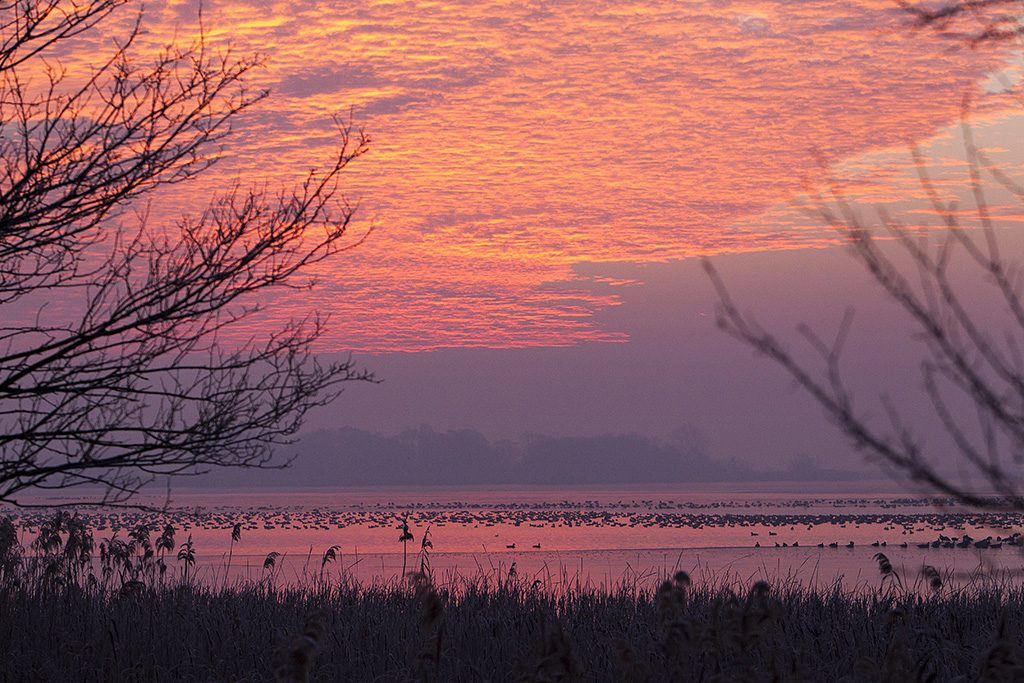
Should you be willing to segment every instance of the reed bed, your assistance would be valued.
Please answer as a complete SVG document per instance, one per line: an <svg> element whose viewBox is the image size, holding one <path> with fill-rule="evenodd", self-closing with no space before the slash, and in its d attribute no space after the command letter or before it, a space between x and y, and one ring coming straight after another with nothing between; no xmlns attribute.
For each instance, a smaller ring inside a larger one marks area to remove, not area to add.
<svg viewBox="0 0 1024 683"><path fill-rule="evenodd" d="M792 588L782 593L760 585L745 595L670 582L665 590L615 593L569 590L557 596L515 583L502 585L469 582L457 591L436 587L327 585L283 589L257 584L221 589L190 585L111 592L68 587L44 591L5 586L0 592L0 652L4 680L95 681L260 681L268 679L334 681L574 680L605 681L718 680L900 681L1020 680L1022 593L963 592L930 598L824 594Z"/></svg>
<svg viewBox="0 0 1024 683"><path fill-rule="evenodd" d="M45 530L30 553L19 547L10 527L0 524L0 680L91 681L769 681L1023 681L1024 591L1009 583L946 584L940 572L900 578L880 556L878 588L866 591L810 590L795 582L745 584L729 576L695 583L682 571L652 587L631 582L609 591L561 581L557 588L507 572L474 576L430 576L428 551L409 559L415 570L407 580L361 584L344 577L311 570L306 585L279 586L272 578L273 566L263 580L221 586L195 582L188 540L174 556L165 531L159 550L139 531L127 548L104 546L98 575L88 554L89 538L67 517L55 529ZM160 570L167 555L176 565ZM334 554L324 551L321 570Z"/></svg>

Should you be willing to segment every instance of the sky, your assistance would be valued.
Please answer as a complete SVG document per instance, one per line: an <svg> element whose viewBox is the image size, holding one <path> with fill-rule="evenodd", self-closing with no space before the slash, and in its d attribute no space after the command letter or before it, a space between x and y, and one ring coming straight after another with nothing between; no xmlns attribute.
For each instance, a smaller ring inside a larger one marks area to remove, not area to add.
<svg viewBox="0 0 1024 683"><path fill-rule="evenodd" d="M917 384L912 344L901 344L909 331L838 245L836 232L795 204L832 178L868 214L879 206L899 212L910 225L934 225L908 149L920 145L944 195L962 194L966 175L958 126L965 94L983 149L1008 172L1020 167L1019 54L1011 45L970 49L954 38L910 28L906 13L889 0L626 2L244 2L204 1L201 18L211 47L263 55L267 64L249 79L271 95L238 120L217 164L199 179L163 192L153 215L165 220L235 182L288 184L329 160L338 143L331 116L348 116L372 138L369 152L345 171L344 194L358 206L352 239L374 230L363 245L319 266L314 290L280 292L240 335L259 333L315 309L331 316L317 352L328 356L351 354L385 382L352 388L333 404L311 416L308 429L347 427L393 432L425 423L439 429L473 429L495 439L531 433L576 436L631 432L659 438L681 427L698 430L716 456L784 463L803 453L833 464L855 456L783 374L715 328L715 298L696 257L712 257L746 308L784 332L803 322L834 329L846 305L857 307L860 339L849 360L868 397L887 386L898 393ZM141 59L173 38L188 43L200 23L198 2L147 2L137 51ZM61 58L83 73L136 16L126 9L104 31L77 38ZM1010 229L1021 220L1019 206L997 196L992 211Z"/></svg>

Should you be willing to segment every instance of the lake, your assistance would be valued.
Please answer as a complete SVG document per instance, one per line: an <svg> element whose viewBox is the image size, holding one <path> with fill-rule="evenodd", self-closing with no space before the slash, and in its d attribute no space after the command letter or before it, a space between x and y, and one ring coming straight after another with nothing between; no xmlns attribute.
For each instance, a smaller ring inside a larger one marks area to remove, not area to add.
<svg viewBox="0 0 1024 683"><path fill-rule="evenodd" d="M907 584L917 582L923 565L933 565L951 581L964 581L984 575L1017 582L1024 564L1018 533L1024 530L1024 517L1012 512L974 513L958 509L944 500L900 493L891 482L825 483L774 483L596 487L460 487L273 490L254 492L175 489L165 511L77 509L93 526L96 543L145 523L157 534L168 523L175 525L177 546L191 536L195 546L197 578L212 582L270 577L262 563L269 552L279 552L272 581L298 582L320 574L324 551L336 545L337 560L322 566L326 578L345 573L363 582L392 579L428 560L435 574L507 578L509 573L551 587L580 584L606 588L622 583L652 585L681 569L698 581L792 581L822 589L839 582L846 588L878 587L880 578L875 554L884 553ZM27 547L39 523L51 512L8 508L3 513L15 516ZM169 500L154 492L137 502L163 509ZM402 520L407 518L412 541L400 543ZM36 502L68 504L72 499L51 496ZM231 528L241 523L241 540L231 542ZM421 545L426 533L431 547ZM987 548L975 544L987 538Z"/></svg>

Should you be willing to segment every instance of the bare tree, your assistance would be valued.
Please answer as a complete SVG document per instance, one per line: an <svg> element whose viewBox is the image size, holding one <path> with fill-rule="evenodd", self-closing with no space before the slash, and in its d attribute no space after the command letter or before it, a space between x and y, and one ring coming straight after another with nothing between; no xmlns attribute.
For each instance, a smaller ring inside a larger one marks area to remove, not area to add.
<svg viewBox="0 0 1024 683"><path fill-rule="evenodd" d="M913 150L921 186L941 222L942 237L936 243L908 228L883 209L878 212L881 234L865 223L836 181L829 178L826 196L813 196L809 208L840 235L888 299L897 304L912 324L924 351L920 366L922 392L944 432L945 441L924 440L884 394L877 399L886 418L872 421L862 402L856 402L840 365L853 316L849 310L833 342L827 343L805 324L797 329L821 363L816 369L737 306L713 265L706 259L704 265L719 295L718 320L720 327L779 365L824 408L826 414L857 446L885 467L931 491L944 493L971 507L1024 509L1021 468L1024 463L1024 298L1021 263L1002 254L986 196L993 188L1024 203L1024 187L1013 180L976 145L968 118L969 100L965 97L962 120L968 195L973 199L975 219L965 226L957 202L943 201L920 153ZM1014 38L1024 33L1018 12L1024 7L1020 0L958 0L932 7L904 4L915 26L940 30L974 46ZM968 292L954 270L965 268L974 272L1007 313L997 326L984 318L970 300L978 292ZM950 477L948 466L950 454L968 466L963 476ZM900 253L910 263L909 270L892 257Z"/></svg>
<svg viewBox="0 0 1024 683"><path fill-rule="evenodd" d="M1024 510L1021 469L1024 459L1024 298L1019 261L1003 257L986 198L986 177L1024 203L1024 187L1014 182L976 146L966 117L962 125L970 190L974 201L977 221L963 226L956 201L943 201L919 151L913 150L920 182L942 224L942 238L935 241L904 225L884 210L879 210L880 235L864 222L837 182L830 180L827 196L815 196L809 206L844 239L849 249L890 301L895 302L913 325L913 340L924 344L920 367L922 391L945 433L945 441L929 440L930 450L893 403L884 394L877 399L886 417L882 425L868 417L871 411L855 401L841 367L844 346L853 318L849 309L833 341L828 343L805 324L797 330L821 362L817 370L737 306L710 260L703 263L719 295L718 322L720 327L779 365L824 408L827 416L860 448L899 475L975 507L1008 507ZM965 287L964 268L972 269L1008 314L995 326L971 303L979 294ZM952 453L968 464L964 476L953 478L946 466ZM899 254L910 264L909 269L893 258Z"/></svg>
<svg viewBox="0 0 1024 683"><path fill-rule="evenodd" d="M188 181L208 168L235 118L263 99L267 92L246 88L247 77L261 61L212 50L202 36L188 46L171 46L144 64L132 51L140 33L139 22L89 74L69 74L54 56L68 39L95 28L127 0L0 0L0 501L24 504L28 490L99 485L103 502L124 502L153 476L194 473L212 466L271 466L271 447L295 434L308 410L331 400L346 380L373 378L347 362L321 364L310 350L325 328L316 315L289 323L260 341L235 342L237 323L259 311L258 295L269 288L311 284L297 280L309 266L354 245L343 240L354 211L339 194L340 172L367 149L367 137L338 121L339 144L335 158L291 189L231 187L209 201L206 210L165 223L148 218L140 202L158 188Z"/></svg>

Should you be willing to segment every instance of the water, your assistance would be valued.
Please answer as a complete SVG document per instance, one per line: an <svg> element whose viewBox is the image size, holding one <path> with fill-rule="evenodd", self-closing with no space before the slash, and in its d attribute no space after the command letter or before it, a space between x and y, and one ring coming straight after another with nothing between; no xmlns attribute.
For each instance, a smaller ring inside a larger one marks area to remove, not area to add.
<svg viewBox="0 0 1024 683"><path fill-rule="evenodd" d="M624 582L651 585L680 569L699 580L787 580L822 589L840 581L847 588L879 585L876 553L884 552L903 579L913 584L925 563L937 567L950 580L963 581L980 572L1017 580L1024 565L1023 549L1004 542L1003 548L918 548L940 536L1002 539L1024 529L1024 517L1015 513L968 513L938 501L900 493L887 481L846 486L782 482L756 485L693 485L584 488L486 487L323 489L259 491L175 491L165 512L79 509L91 521L97 542L146 522L157 532L166 522L175 525L177 545L191 535L196 548L198 577L207 581L270 576L262 566L267 553L279 552L274 580L288 583L346 573L362 581L387 580L419 567L425 556L435 573L506 578L512 570L517 576L549 586L570 585L611 586ZM7 510L17 516L26 546L46 512ZM401 521L407 516L413 540L404 545L399 541ZM160 508L168 503L165 496L150 495L137 502ZM322 566L323 552L338 545L338 560ZM241 541L232 544L231 527L242 523ZM421 547L427 530L433 548ZM50 496L46 503L71 502Z"/></svg>

